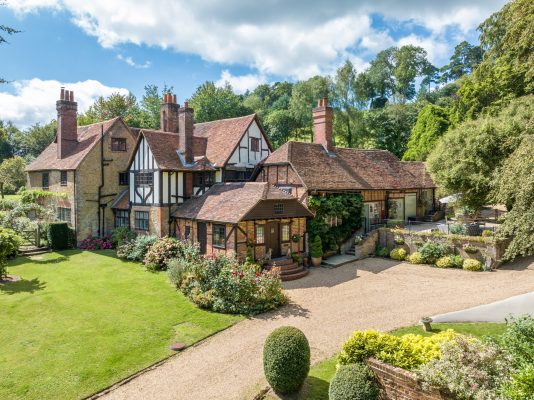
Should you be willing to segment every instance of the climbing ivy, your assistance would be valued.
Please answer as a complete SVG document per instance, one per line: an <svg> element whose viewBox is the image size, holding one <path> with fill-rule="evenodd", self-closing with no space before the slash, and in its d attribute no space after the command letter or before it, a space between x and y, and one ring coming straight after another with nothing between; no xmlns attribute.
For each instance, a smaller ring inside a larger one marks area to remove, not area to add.
<svg viewBox="0 0 534 400"><path fill-rule="evenodd" d="M361 194L341 194L315 195L309 196L308 203L309 208L315 213L315 218L309 221L308 228L309 237L314 238L317 234L321 237L323 245L323 250L337 250L340 244L344 241L356 230L361 226L362 217L363 200ZM336 226L330 226L328 220L333 217L337 217L342 222Z"/></svg>

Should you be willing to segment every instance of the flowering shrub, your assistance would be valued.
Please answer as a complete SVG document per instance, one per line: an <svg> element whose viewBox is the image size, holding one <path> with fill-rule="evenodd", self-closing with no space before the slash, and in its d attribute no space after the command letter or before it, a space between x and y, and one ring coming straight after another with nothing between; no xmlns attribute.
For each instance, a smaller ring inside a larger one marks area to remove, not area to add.
<svg viewBox="0 0 534 400"><path fill-rule="evenodd" d="M155 236L141 235L133 240L128 242L124 242L118 246L117 251L117 255L119 258L126 259L132 261L138 261L140 262L144 260L145 255L152 244L153 244L159 239Z"/></svg>
<svg viewBox="0 0 534 400"><path fill-rule="evenodd" d="M0 227L0 280L6 275L7 258L16 253L18 249L23 243L23 239L12 230L6 228Z"/></svg>
<svg viewBox="0 0 534 400"><path fill-rule="evenodd" d="M85 250L97 250L112 249L113 245L111 240L109 236L105 236L104 238L90 236L80 242L79 248Z"/></svg>
<svg viewBox="0 0 534 400"><path fill-rule="evenodd" d="M394 248L390 253L390 257L395 260L402 261L406 259L407 253L405 249L401 248Z"/></svg>
<svg viewBox="0 0 534 400"><path fill-rule="evenodd" d="M414 252L408 256L408 261L413 264L424 264L424 260L420 252Z"/></svg>
<svg viewBox="0 0 534 400"><path fill-rule="evenodd" d="M457 334L451 330L444 331L429 337L424 337L420 335L411 334L407 334L400 337L374 330L368 330L366 331L355 331L347 342L343 345L341 353L338 356L338 363L342 365L365 361L368 357L373 357L386 363L399 367L412 370L428 362L441 356L441 349L444 343L452 340Z"/></svg>
<svg viewBox="0 0 534 400"><path fill-rule="evenodd" d="M176 239L169 237L164 237L154 242L148 249L144 257L144 263L147 269L152 271L165 270L167 269L167 262L174 258L178 257L184 244Z"/></svg>
<svg viewBox="0 0 534 400"><path fill-rule="evenodd" d="M433 387L449 393L459 400L495 400L502 399L499 393L501 386L506 382L511 371L511 357L495 343L483 343L477 340L458 336L452 341L443 344L441 357L432 360L418 369L417 373L425 388Z"/></svg>
<svg viewBox="0 0 534 400"><path fill-rule="evenodd" d="M478 260L474 259L465 259L463 262L463 268L464 270L475 271L482 271L483 269L482 263Z"/></svg>
<svg viewBox="0 0 534 400"><path fill-rule="evenodd" d="M502 388L502 391L505 398L511 400L530 400L534 399L534 364L528 364L513 373L509 382L505 383Z"/></svg>
<svg viewBox="0 0 534 400"><path fill-rule="evenodd" d="M236 260L224 256L210 257L205 257L198 255L198 247L186 245L181 255L176 259L168 261L168 272L170 281L192 301L201 307L218 312L237 314L256 314L274 309L286 302L286 297L283 293L278 272L272 271L259 271L255 265L241 264Z"/></svg>

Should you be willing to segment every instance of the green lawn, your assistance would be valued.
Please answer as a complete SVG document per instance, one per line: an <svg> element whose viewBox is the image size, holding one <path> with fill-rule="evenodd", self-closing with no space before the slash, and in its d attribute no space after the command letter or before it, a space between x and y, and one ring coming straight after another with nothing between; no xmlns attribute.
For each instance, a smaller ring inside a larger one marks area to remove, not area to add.
<svg viewBox="0 0 534 400"><path fill-rule="evenodd" d="M191 344L239 321L243 317L218 314L200 310L170 285L164 272L157 274L146 272L141 265L118 260L112 251L90 252L73 250L29 258L19 258L11 262L8 273L21 276L24 280L0 285L0 387L0 399L74 399L90 395L172 354L168 345L178 341Z"/></svg>
<svg viewBox="0 0 534 400"><path fill-rule="evenodd" d="M452 329L460 333L473 336L479 338L500 336L505 331L505 324L491 323L448 323L446 324L433 324L433 332L425 332L420 325L397 329L391 332L394 335L400 336L407 333L411 333L420 334L424 336L430 336L443 330ZM318 400L328 400L328 392L329 384L336 371L336 356L322 361L312 367L305 384L299 395L295 396L295 399Z"/></svg>

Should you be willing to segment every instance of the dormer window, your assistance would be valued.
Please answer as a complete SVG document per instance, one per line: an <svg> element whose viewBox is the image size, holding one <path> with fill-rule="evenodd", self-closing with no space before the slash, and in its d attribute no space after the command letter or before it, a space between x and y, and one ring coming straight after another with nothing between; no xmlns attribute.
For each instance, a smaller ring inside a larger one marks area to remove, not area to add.
<svg viewBox="0 0 534 400"><path fill-rule="evenodd" d="M277 203L275 204L274 205L274 214L283 214L284 212L284 204L282 203Z"/></svg>

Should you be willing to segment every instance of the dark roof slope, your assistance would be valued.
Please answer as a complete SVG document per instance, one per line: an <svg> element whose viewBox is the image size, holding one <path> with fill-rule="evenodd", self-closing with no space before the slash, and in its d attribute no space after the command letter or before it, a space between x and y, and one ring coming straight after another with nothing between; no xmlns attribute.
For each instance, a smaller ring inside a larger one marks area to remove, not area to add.
<svg viewBox="0 0 534 400"><path fill-rule="evenodd" d="M97 143L98 143L103 125L104 135L119 121L124 124L119 116L113 119L85 126L79 126L77 130L78 141L69 152L68 156L61 159L57 158L57 137L26 169L26 171L50 170L54 169L63 170L75 170L91 150ZM131 133L129 129L124 125L128 130Z"/></svg>
<svg viewBox="0 0 534 400"><path fill-rule="evenodd" d="M369 150L349 148L334 148L334 152L327 152L322 145L318 144L301 142L287 142L265 159L262 165L291 164L309 190L323 190L327 191L344 190L370 190L431 188L435 185L422 162L402 162L391 152L384 150Z"/></svg>
<svg viewBox="0 0 534 400"><path fill-rule="evenodd" d="M251 210L260 202L266 200L274 200L298 202L296 198L282 191L267 183L261 182L238 182L232 183L217 184L213 186L202 196L190 199L178 208L173 214L173 216L179 218L230 223L236 223L242 220L247 214ZM308 209L302 205L304 216L312 216Z"/></svg>

